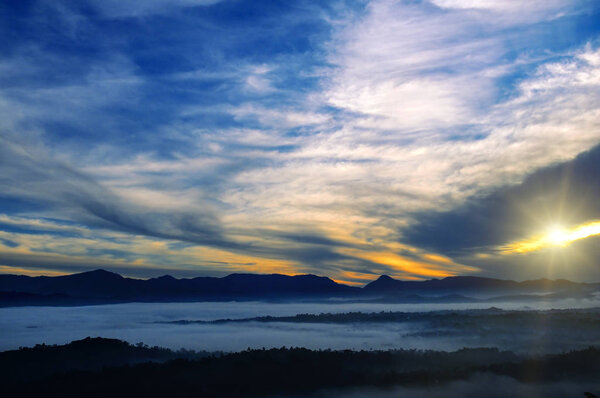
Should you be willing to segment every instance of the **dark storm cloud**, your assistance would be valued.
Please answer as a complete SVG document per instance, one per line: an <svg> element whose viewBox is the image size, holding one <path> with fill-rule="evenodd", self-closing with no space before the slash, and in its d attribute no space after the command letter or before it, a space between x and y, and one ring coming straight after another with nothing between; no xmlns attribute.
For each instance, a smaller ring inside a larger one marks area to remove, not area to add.
<svg viewBox="0 0 600 398"><path fill-rule="evenodd" d="M544 233L552 224L569 226L600 218L600 149L600 145L580 155L571 161L549 167L536 172L528 177L519 185L501 188L487 195L472 198L462 205L448 212L438 212L415 214L418 224L402 232L403 236L409 243L448 254L465 254L472 251L480 251L534 234Z"/></svg>

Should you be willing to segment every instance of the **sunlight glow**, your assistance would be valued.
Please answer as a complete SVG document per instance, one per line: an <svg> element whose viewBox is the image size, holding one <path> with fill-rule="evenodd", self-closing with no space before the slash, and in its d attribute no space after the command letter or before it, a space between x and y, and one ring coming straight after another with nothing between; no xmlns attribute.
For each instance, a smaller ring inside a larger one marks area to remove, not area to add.
<svg viewBox="0 0 600 398"><path fill-rule="evenodd" d="M570 242L570 235L568 231L560 227L553 227L548 234L546 238L547 242L553 245L563 246Z"/></svg>
<svg viewBox="0 0 600 398"><path fill-rule="evenodd" d="M554 246L564 247L575 241L598 235L600 235L600 221L592 221L570 229L565 229L558 226L553 226L547 234L515 242L501 247L499 251L503 254L524 253L535 251Z"/></svg>

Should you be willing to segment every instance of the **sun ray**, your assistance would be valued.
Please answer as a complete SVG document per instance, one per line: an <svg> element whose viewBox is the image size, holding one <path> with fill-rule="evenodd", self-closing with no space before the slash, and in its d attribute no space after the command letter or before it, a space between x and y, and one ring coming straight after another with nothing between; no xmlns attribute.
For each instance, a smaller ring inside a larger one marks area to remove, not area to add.
<svg viewBox="0 0 600 398"><path fill-rule="evenodd" d="M590 237L600 235L600 221L596 220L568 229L557 226L553 226L546 234L535 236L531 238L514 242L500 247L499 250L503 254L526 253L541 250L550 247L564 247L570 245L572 242Z"/></svg>

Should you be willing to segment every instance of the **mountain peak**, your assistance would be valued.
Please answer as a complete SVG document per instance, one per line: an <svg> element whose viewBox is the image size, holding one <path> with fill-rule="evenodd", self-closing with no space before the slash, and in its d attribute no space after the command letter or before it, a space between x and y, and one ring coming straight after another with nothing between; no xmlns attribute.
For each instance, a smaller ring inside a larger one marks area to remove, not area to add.
<svg viewBox="0 0 600 398"><path fill-rule="evenodd" d="M395 290L399 288L403 281L396 280L391 277L387 275L382 275L377 279L364 286L364 289L369 290L375 290L379 291L384 290Z"/></svg>
<svg viewBox="0 0 600 398"><path fill-rule="evenodd" d="M154 279L159 280L168 281L177 280L173 276L166 274L156 278Z"/></svg>
<svg viewBox="0 0 600 398"><path fill-rule="evenodd" d="M98 269L90 271L82 272L78 274L73 274L68 276L77 276L75 275L86 276L96 277L107 278L117 278L122 279L123 277L119 274L102 269Z"/></svg>

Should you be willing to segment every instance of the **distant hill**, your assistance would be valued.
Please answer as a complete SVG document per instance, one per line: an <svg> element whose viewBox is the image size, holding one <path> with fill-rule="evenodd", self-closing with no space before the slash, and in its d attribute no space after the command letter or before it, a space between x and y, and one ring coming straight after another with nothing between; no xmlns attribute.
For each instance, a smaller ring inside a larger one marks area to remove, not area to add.
<svg viewBox="0 0 600 398"><path fill-rule="evenodd" d="M386 275L382 275L376 280L366 285L363 289L368 292L374 293L401 294L413 293L424 294L458 294L496 295L503 294L543 294L563 292L582 293L594 291L600 289L600 284L578 283L562 279L555 280L541 279L518 282L510 280L470 276L459 276L421 281L403 281L394 279Z"/></svg>
<svg viewBox="0 0 600 398"><path fill-rule="evenodd" d="M333 298L342 298L348 300L378 300L400 302L466 302L475 301L473 297L486 298L503 295L516 299L536 299L532 294L545 294L547 298L556 297L584 296L600 289L600 284L577 283L565 280L553 280L543 279L520 282L482 277L462 276L422 281L400 281L385 275L361 288L340 284L326 277L311 275L253 274L232 274L221 278L213 277L182 278L178 279L168 275L144 280L124 277L118 274L100 269L93 271L54 277L32 277L20 275L0 275L0 306L39 305L73 305L130 302L136 301L147 302L211 301L228 300L314 300Z"/></svg>
<svg viewBox="0 0 600 398"><path fill-rule="evenodd" d="M126 278L118 274L102 270L97 270L75 274L55 277L31 277L19 275L0 275L0 305L25 305L48 304L52 305L97 303L102 302L156 301L160 302L177 301L223 300L238 299L246 300L261 299L325 298L336 296L352 296L359 292L359 288L339 284L328 278L311 275L300 275L292 276L277 274L262 275L258 274L232 274L222 278L206 277L177 279L167 275L146 280Z"/></svg>

